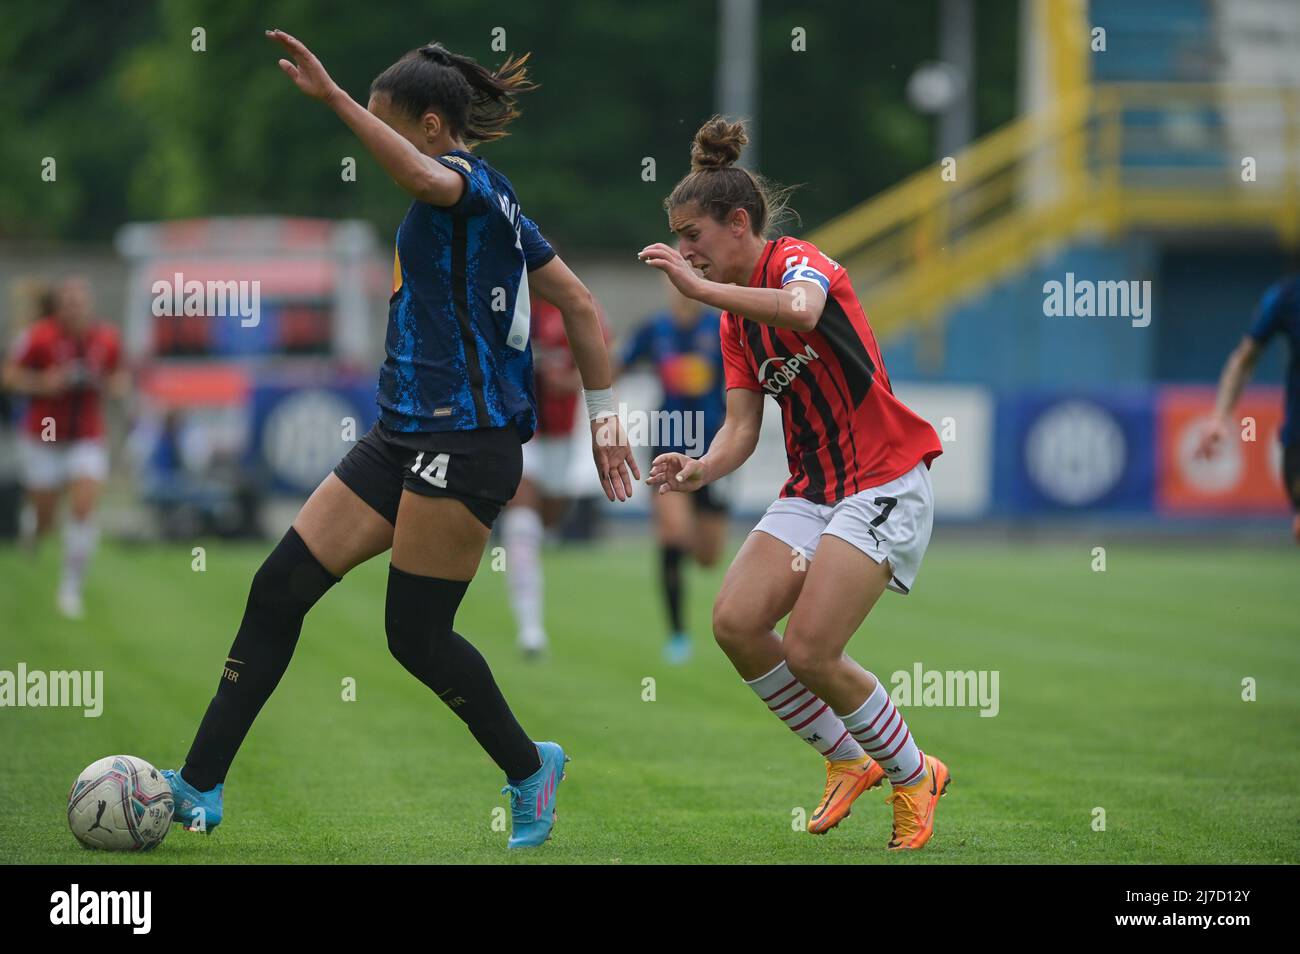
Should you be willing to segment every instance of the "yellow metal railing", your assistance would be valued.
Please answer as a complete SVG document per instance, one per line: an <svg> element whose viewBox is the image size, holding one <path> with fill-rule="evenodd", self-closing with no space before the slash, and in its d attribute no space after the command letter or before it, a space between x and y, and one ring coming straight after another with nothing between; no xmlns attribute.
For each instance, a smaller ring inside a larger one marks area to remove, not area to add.
<svg viewBox="0 0 1300 954"><path fill-rule="evenodd" d="M1289 248L1300 243L1300 90L1189 84L1118 84L1081 89L1048 113L1018 119L976 142L948 163L938 162L816 230L807 237L848 269L878 332L883 335L933 319L951 305L1021 268L1045 250L1089 231L1112 236L1131 229L1250 229L1268 231ZM1244 175L1247 160L1253 163L1254 178Z"/></svg>

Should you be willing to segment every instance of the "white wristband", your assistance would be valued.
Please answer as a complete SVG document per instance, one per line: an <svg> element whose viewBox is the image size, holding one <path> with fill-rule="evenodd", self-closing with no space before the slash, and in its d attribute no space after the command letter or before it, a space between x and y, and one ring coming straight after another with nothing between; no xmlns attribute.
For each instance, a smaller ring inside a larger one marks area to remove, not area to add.
<svg viewBox="0 0 1300 954"><path fill-rule="evenodd" d="M611 416L616 416L617 412L614 406L612 387L603 389L583 389L590 421L594 421Z"/></svg>

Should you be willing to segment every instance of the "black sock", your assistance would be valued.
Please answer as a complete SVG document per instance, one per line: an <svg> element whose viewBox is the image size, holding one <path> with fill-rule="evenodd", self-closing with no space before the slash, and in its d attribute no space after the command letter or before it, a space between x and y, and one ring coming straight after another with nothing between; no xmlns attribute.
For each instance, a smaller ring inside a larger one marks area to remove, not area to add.
<svg viewBox="0 0 1300 954"><path fill-rule="evenodd" d="M671 626L674 634L683 632L682 617L682 593L683 589L681 569L681 564L685 554L684 549L674 546L663 546L661 550L661 581L667 606Z"/></svg>
<svg viewBox="0 0 1300 954"><path fill-rule="evenodd" d="M390 566L386 608L386 627L390 651L407 670L432 690L467 726L477 741L511 781L519 781L535 773L542 765L537 748L516 720L494 680L488 664L474 646L452 629L456 612L469 583L414 575Z"/></svg>
<svg viewBox="0 0 1300 954"><path fill-rule="evenodd" d="M181 771L185 782L205 792L224 780L232 761L258 713L280 681L294 651L306 613L337 580L313 556L295 530L291 527L257 572L252 581L243 619L226 661L217 692L208 707Z"/></svg>

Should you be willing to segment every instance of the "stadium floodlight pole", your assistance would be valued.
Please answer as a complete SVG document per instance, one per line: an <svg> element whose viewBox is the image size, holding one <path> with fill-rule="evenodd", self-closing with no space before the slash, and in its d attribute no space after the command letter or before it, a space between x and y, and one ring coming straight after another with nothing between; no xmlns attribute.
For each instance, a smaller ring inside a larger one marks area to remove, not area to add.
<svg viewBox="0 0 1300 954"><path fill-rule="evenodd" d="M971 141L973 133L973 106L974 38L975 26L972 0L941 0L940 15L939 55L941 61L951 67L958 81L951 100L939 114L937 143L939 159L952 156Z"/></svg>
<svg viewBox="0 0 1300 954"><path fill-rule="evenodd" d="M719 50L716 81L717 111L724 116L745 119L749 141L738 164L753 169L758 167L759 143L759 126L757 112L758 91L757 58L757 36L759 0L722 0L719 4Z"/></svg>

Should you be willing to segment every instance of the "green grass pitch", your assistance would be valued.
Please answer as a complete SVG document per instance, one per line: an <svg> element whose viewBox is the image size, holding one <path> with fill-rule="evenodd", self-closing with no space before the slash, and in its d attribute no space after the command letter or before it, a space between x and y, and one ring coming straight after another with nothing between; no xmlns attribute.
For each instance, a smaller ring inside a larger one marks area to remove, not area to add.
<svg viewBox="0 0 1300 954"><path fill-rule="evenodd" d="M501 777L457 718L389 657L382 628L387 559L375 559L334 588L308 618L292 666L251 732L226 783L226 821L209 838L174 828L158 850L138 857L82 850L66 828L66 791L82 767L107 754L129 753L169 768L181 761L217 681L255 569L270 546L207 542L206 571L192 572L190 548L106 546L91 571L85 622L66 622L53 615L57 549L31 560L9 547L0 550L0 668L104 670L105 710L98 719L73 709L0 708L0 862L128 863L728 862L823 863L1293 863L1300 853L1300 616L1296 586L1300 554L1284 549L1108 546L1106 572L1094 572L1086 545L945 542L940 528L913 596L887 595L849 646L852 655L883 678L899 669L998 670L1001 712L983 719L975 708L905 708L920 745L947 761L955 779L937 814L937 833L925 851L901 857L884 851L891 820L881 789L864 796L847 822L822 838L795 829L796 809L812 810L825 782L821 760L772 718L736 676L708 634L709 609L724 570L690 572L688 596L698 655L683 669L661 663L662 625L652 548L637 537L592 548L548 550L545 561L550 658L530 664L516 654L504 579L484 562L456 625L482 649L526 730L561 742L572 756L553 840L534 852L508 853L492 812L506 807ZM1256 679L1258 701L1242 701L1242 682ZM342 699L344 677L356 679L357 701ZM645 679L655 679L655 701L643 701ZM1105 831L1093 830L1097 808L1105 811Z"/></svg>

